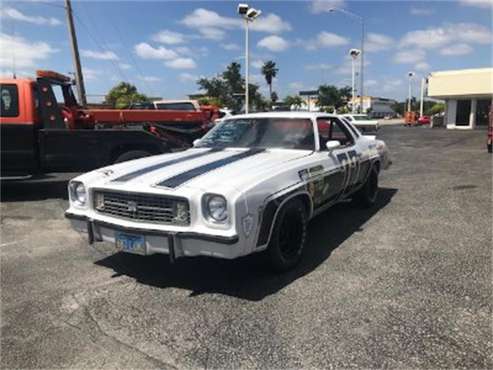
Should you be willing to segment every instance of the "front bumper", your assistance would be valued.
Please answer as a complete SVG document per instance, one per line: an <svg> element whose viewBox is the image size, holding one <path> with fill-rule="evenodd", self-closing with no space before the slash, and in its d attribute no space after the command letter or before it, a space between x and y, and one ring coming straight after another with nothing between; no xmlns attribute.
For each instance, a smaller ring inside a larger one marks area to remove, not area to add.
<svg viewBox="0 0 493 370"><path fill-rule="evenodd" d="M91 219L85 216L76 214L69 212L65 212L65 217L70 220L73 228L77 231L87 233L89 244L102 241L115 242L115 233L120 231L126 233L142 235L145 237L146 251L145 255L158 254L169 254L171 260L185 256L197 256L201 255L215 257L230 259L243 255L243 251L240 247L239 243L239 239L238 235L228 236L214 235L191 232L170 232L146 228L126 227L109 222L99 220Z"/></svg>

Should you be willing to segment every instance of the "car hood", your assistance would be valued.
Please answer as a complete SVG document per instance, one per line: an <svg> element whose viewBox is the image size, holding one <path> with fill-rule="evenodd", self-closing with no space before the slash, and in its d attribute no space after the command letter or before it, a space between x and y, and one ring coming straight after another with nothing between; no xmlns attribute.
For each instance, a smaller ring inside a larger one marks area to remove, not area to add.
<svg viewBox="0 0 493 370"><path fill-rule="evenodd" d="M265 179L286 167L291 162L311 154L311 151L299 150L230 148L221 150L197 148L178 153L149 157L112 166L99 170L105 177L96 182L93 186L110 186L130 190L137 189L141 191L147 187L160 188L176 191L184 187L200 189L210 191L224 186L242 189Z"/></svg>

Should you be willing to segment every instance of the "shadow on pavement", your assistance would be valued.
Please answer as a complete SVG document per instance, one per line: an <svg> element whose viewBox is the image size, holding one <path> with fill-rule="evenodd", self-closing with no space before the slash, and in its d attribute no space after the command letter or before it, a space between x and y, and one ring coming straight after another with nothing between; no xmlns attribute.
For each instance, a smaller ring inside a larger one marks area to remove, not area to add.
<svg viewBox="0 0 493 370"><path fill-rule="evenodd" d="M292 282L314 270L328 259L332 252L355 232L362 230L362 226L374 215L388 204L396 193L398 189L386 188L381 188L377 204L372 209L359 209L349 204L338 204L312 220L309 226L307 244L302 261L294 270L281 274L272 273L264 262L262 254L257 254L233 260L225 260L203 257L184 258L178 259L175 264L170 264L167 255L140 256L123 253L117 253L96 262L95 264L113 269L117 276L124 275L134 278L140 283L161 288L174 287L190 290L192 296L207 293L219 293L253 301L257 301L277 292Z"/></svg>

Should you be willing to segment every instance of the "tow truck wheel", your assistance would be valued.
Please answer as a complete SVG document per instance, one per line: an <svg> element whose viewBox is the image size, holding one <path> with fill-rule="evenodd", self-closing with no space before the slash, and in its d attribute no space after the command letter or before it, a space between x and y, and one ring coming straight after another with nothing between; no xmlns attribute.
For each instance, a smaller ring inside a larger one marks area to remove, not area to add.
<svg viewBox="0 0 493 370"><path fill-rule="evenodd" d="M135 159L146 157L151 155L151 153L146 151L139 150L135 150L133 151L129 151L122 154L118 156L114 162L115 164Z"/></svg>
<svg viewBox="0 0 493 370"><path fill-rule="evenodd" d="M378 172L377 168L373 167L370 171L371 171L365 183L361 189L357 191L353 197L353 202L360 206L364 208L368 208L372 207L375 203L377 198L378 192Z"/></svg>
<svg viewBox="0 0 493 370"><path fill-rule="evenodd" d="M307 220L306 210L302 202L298 199L294 199L283 206L279 212L277 217L267 252L267 256L271 266L276 271L281 272L286 271L294 267L300 261L306 240Z"/></svg>

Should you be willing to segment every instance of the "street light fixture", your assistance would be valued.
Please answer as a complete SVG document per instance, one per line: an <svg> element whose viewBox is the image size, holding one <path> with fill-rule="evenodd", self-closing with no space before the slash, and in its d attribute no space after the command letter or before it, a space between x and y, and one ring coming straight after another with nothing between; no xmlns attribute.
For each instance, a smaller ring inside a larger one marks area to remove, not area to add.
<svg viewBox="0 0 493 370"><path fill-rule="evenodd" d="M349 54L351 56L352 60L352 100L351 109L352 113L355 113L355 66L355 62L357 58L361 53L360 49L356 49L352 48L354 49L350 49Z"/></svg>
<svg viewBox="0 0 493 370"><path fill-rule="evenodd" d="M362 113L363 107L364 83L364 55L365 33L365 21L363 17L359 15L346 10L341 8L331 7L328 12L339 12L354 18L358 19L361 24L361 45L360 50L361 54L360 67L360 109Z"/></svg>
<svg viewBox="0 0 493 370"><path fill-rule="evenodd" d="M254 8L249 8L248 4L240 3L237 9L238 14L245 20L245 113L248 114L249 112L249 23L252 22L261 15L261 11Z"/></svg>
<svg viewBox="0 0 493 370"><path fill-rule="evenodd" d="M407 111L410 112L411 112L411 108L412 90L412 80L415 75L416 74L412 71L408 72L408 107Z"/></svg>

